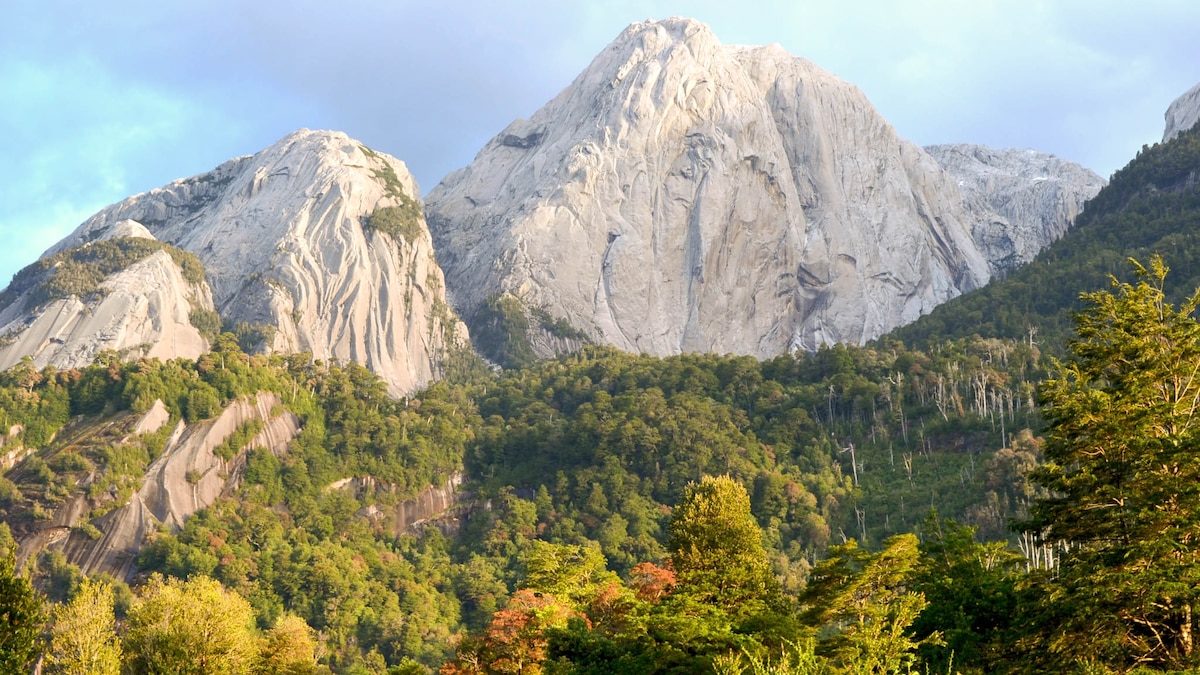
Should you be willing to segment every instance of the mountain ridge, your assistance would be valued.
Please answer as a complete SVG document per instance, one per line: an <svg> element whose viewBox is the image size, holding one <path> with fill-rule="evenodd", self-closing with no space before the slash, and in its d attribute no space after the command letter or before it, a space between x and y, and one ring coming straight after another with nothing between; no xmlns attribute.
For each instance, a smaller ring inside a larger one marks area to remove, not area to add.
<svg viewBox="0 0 1200 675"><path fill-rule="evenodd" d="M384 377L394 395L410 393L437 378L446 353L466 343L466 334L444 300L444 283L417 200L418 186L401 161L371 150L342 133L299 130L258 153L229 160L207 173L176 181L103 209L47 253L52 254L79 244L115 221L134 220L162 239L195 253L204 263L216 308L228 325L252 326L262 349L287 352L310 351L314 357L359 361Z"/></svg>
<svg viewBox="0 0 1200 675"><path fill-rule="evenodd" d="M690 351L728 352L766 357L843 341L859 344L922 315L944 300L984 284L992 274L970 231L977 222L994 218L981 202L964 200L953 180L920 148L900 138L857 88L778 47L726 47L700 22L679 18L630 25L569 86L527 120L516 120L487 143L471 164L448 175L427 197L429 220L457 307L486 342L479 310L499 296L514 298L527 314L545 313L596 341L630 351L662 355ZM538 357L552 354L531 329L527 337Z"/></svg>

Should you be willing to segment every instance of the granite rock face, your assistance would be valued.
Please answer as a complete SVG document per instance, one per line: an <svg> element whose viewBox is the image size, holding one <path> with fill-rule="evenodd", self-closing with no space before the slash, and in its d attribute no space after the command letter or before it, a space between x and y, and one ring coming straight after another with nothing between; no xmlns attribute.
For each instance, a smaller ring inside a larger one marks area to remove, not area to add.
<svg viewBox="0 0 1200 675"><path fill-rule="evenodd" d="M311 351L315 358L360 362L383 378L394 396L414 392L439 376L447 348L466 339L465 330L445 301L443 273L434 259L432 243L420 211L418 186L401 161L370 150L341 133L301 130L255 155L234 159L210 171L133 197L100 211L46 255L82 244L119 222L134 220L159 239L196 254L203 262L217 312L227 323L257 325L263 349L287 352Z"/></svg>
<svg viewBox="0 0 1200 675"><path fill-rule="evenodd" d="M29 307L32 289L18 297L0 312L0 370L9 369L28 355L37 369L52 365L61 369L77 368L89 365L101 351L112 350L126 356L144 356L165 359L179 357L194 358L209 350L208 342L191 322L190 315L195 310L213 310L213 301L208 284L189 282L181 268L166 250L158 250L122 270L111 274L99 284L100 292L81 298L75 295L53 300L40 307ZM147 230L136 222L124 220L94 231L92 241L123 237L154 238Z"/></svg>
<svg viewBox="0 0 1200 675"><path fill-rule="evenodd" d="M1087 201L1096 195L1107 182L1098 175L1075 163L1045 153L1022 149L994 149L980 145L955 144L928 146L924 148L958 184L971 210L976 213L972 233L976 244L992 266L993 274L999 274L1030 261L1040 250L1064 235Z"/></svg>
<svg viewBox="0 0 1200 675"><path fill-rule="evenodd" d="M1195 126L1200 119L1200 84L1197 84L1174 101L1168 108L1165 114L1165 126L1163 138L1164 142L1172 139Z"/></svg>
<svg viewBox="0 0 1200 675"><path fill-rule="evenodd" d="M922 149L900 138L858 89L779 47L724 47L704 25L684 18L631 25L568 87L529 119L515 121L487 144L470 165L449 175L427 196L428 216L454 302L470 318L489 297L509 293L533 312L566 322L592 340L630 351L662 355L694 351L768 356L838 342L862 343L916 318L942 302L988 282L991 269L971 234L981 216L965 202L954 180Z"/></svg>

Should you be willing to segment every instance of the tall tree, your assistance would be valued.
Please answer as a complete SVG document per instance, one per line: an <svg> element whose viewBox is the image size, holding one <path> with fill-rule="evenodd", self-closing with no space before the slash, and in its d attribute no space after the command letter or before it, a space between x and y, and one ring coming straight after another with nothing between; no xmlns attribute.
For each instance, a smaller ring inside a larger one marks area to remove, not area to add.
<svg viewBox="0 0 1200 675"><path fill-rule="evenodd" d="M882 552L872 554L859 548L854 540L830 548L830 557L814 568L804 600L810 605L803 616L807 624L818 627L828 636L821 645L846 672L856 675L879 675L911 671L916 661L916 649L924 641L936 641L940 636L934 635L919 641L910 635L910 626L928 603L923 595L908 589L919 557L918 540L914 534L902 534L888 539Z"/></svg>
<svg viewBox="0 0 1200 675"><path fill-rule="evenodd" d="M1070 343L1070 356L1042 386L1041 397L1048 425L1044 450L1046 462L1033 478L1053 495L1036 502L1025 527L1062 551L1048 606L1054 617L1046 636L1050 652L1065 663L1094 657L1120 668L1141 664L1181 667L1198 663L1194 642L1196 604L1200 597L1200 326L1193 317L1200 300L1200 291L1176 309L1164 299L1163 282L1168 270L1157 256L1147 268L1136 263L1137 284L1113 283L1110 291L1084 294L1085 308L1076 317L1077 339Z"/></svg>
<svg viewBox="0 0 1200 675"><path fill-rule="evenodd" d="M48 672L63 675L116 675L120 673L122 650L115 630L114 593L111 586L91 579L83 579L74 597L67 603L58 607L55 611L47 660Z"/></svg>
<svg viewBox="0 0 1200 675"><path fill-rule="evenodd" d="M154 575L143 589L141 596L129 610L124 648L131 655L130 671L138 675L245 675L251 672L258 654L252 609L247 601L223 588L219 582L200 576L186 582Z"/></svg>
<svg viewBox="0 0 1200 675"><path fill-rule="evenodd" d="M42 628L43 614L43 603L41 597L33 588L28 579L15 575L15 558L8 551L0 551L0 673L22 673L37 651L37 640Z"/></svg>
<svg viewBox="0 0 1200 675"><path fill-rule="evenodd" d="M763 543L763 534L751 513L749 496L744 487L730 476L706 477L699 482L688 485L671 521L668 547L678 583L677 591L699 602L720 607L736 619L743 620L766 611L783 610L783 597L780 585L773 573Z"/></svg>

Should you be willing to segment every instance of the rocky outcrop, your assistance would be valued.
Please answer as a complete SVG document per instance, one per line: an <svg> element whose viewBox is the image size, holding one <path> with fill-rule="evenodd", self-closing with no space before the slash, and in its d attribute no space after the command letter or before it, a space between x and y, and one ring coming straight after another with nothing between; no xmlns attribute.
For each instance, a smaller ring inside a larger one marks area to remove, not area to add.
<svg viewBox="0 0 1200 675"><path fill-rule="evenodd" d="M301 130L256 155L231 160L208 173L175 182L108 207L88 220L47 255L85 243L118 222L134 220L161 240L196 254L204 264L217 311L227 323L256 326L264 349L293 352L311 351L315 358L360 362L385 379L392 394L408 394L438 377L446 349L465 338L465 330L445 303L443 274L434 259L431 240L420 212L417 185L400 160L370 150L341 133Z"/></svg>
<svg viewBox="0 0 1200 675"><path fill-rule="evenodd" d="M1165 119L1165 126L1163 138L1164 142L1172 139L1195 126L1200 119L1200 84L1197 84L1171 103L1164 115Z"/></svg>
<svg viewBox="0 0 1200 675"><path fill-rule="evenodd" d="M455 303L468 318L496 293L516 296L527 309L564 321L593 340L631 351L661 355L695 351L766 356L838 342L861 343L920 316L942 302L989 280L989 264L971 237L978 215L965 205L954 181L920 148L900 138L858 89L777 46L751 48L722 46L706 26L686 18L634 24L605 49L572 84L528 120L518 120L492 139L469 166L451 174L427 196L428 216Z"/></svg>
<svg viewBox="0 0 1200 675"><path fill-rule="evenodd" d="M360 510L357 515L366 519L376 526L394 535L418 533L427 525L436 527L446 534L453 532L458 524L457 512L463 505L465 495L459 489L463 481L462 473L453 473L443 484L427 486L414 497L392 506L369 505ZM326 490L348 490L358 497L366 493L393 493L397 491L395 486L370 476L361 476L339 480L327 486Z"/></svg>
<svg viewBox="0 0 1200 675"><path fill-rule="evenodd" d="M161 455L150 465L140 487L126 503L93 522L101 535L95 540L80 532L72 532L63 545L67 558L87 574L106 573L125 580L133 571L136 556L147 536L164 526L177 531L190 516L238 487L245 464L245 450L265 447L281 457L286 451L286 446L300 431L300 421L293 413L280 409L279 396L262 392L253 399L240 400L229 406L217 418L188 426L181 421L172 432ZM251 421L257 421L262 428L227 461L213 452L235 432ZM74 511L60 509L56 517L68 530L82 519L87 510L82 507ZM152 428L163 421L157 407L140 418L133 428ZM52 544L52 527L40 534L45 542L34 540L21 546L32 549Z"/></svg>
<svg viewBox="0 0 1200 675"><path fill-rule="evenodd" d="M1030 261L1040 250L1065 234L1087 201L1096 195L1106 182L1102 177L1077 164L1045 153L1022 149L994 149L978 145L955 144L928 146L924 148L955 180L973 212L979 214L974 220L972 232L976 244L991 265L994 274L999 274Z"/></svg>
<svg viewBox="0 0 1200 675"><path fill-rule="evenodd" d="M129 356L145 356L166 359L178 357L195 358L209 349L208 341L193 324L191 318L194 310L213 310L211 291L203 280L191 281L167 250L159 250L100 281L97 292L58 298L40 306L31 300L40 286L34 285L16 297L0 311L0 370L8 369L29 355L35 367L79 368L90 364L98 353L108 349ZM90 241L81 244L85 249L94 241L121 237L154 238L141 224L126 220L95 231Z"/></svg>

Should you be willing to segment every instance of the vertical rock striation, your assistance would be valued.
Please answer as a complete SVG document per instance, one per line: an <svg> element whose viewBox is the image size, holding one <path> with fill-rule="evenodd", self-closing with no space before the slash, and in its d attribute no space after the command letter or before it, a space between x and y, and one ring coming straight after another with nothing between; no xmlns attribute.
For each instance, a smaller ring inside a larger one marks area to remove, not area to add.
<svg viewBox="0 0 1200 675"><path fill-rule="evenodd" d="M205 174L180 180L106 208L88 220L47 255L87 242L95 233L123 220L136 220L157 238L193 253L203 261L217 310L228 325L244 324L255 328L263 349L290 352L310 351L317 358L360 362L382 377L393 394L409 394L439 376L446 350L465 338L465 331L445 301L443 275L434 258L432 244L420 210L418 186L401 161L370 150L341 133L301 130L255 155L234 159Z"/></svg>
<svg viewBox="0 0 1200 675"><path fill-rule="evenodd" d="M705 25L684 18L631 25L569 86L528 120L517 120L488 143L470 165L447 176L428 196L428 215L454 301L468 318L497 293L515 296L531 312L563 320L592 339L631 351L662 355L689 351L750 354L761 357L838 342L863 343L990 279L989 263L971 237L980 214L968 207L954 182L924 150L900 138L858 89L779 47L722 46Z"/></svg>

